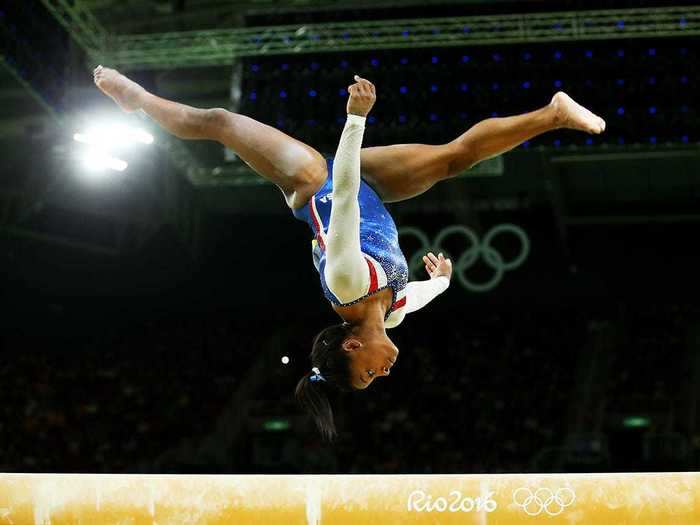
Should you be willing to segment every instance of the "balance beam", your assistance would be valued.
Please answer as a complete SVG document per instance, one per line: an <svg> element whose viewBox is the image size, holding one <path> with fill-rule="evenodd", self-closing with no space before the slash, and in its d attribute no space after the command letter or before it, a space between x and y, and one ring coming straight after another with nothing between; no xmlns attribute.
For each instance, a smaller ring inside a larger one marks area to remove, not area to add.
<svg viewBox="0 0 700 525"><path fill-rule="evenodd" d="M292 476L122 475L36 475L14 474L0 475L0 525L184 525L263 524L267 525L422 524L460 524L489 525L531 524L568 525L577 524L700 525L700 473L642 473L634 474L471 475L382 475Z"/></svg>

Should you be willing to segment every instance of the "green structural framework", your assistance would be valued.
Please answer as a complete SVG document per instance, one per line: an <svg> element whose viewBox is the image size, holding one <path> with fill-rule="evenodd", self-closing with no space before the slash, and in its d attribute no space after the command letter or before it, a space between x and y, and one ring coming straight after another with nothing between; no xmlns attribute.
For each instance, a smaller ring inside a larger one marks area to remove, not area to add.
<svg viewBox="0 0 700 525"><path fill-rule="evenodd" d="M68 31L71 36L88 54L92 58L108 47L109 35L90 10L86 8L82 2L75 2L71 0L41 0L41 2L60 24Z"/></svg>
<svg viewBox="0 0 700 525"><path fill-rule="evenodd" d="M664 8L612 10L529 14L390 20L231 29L120 36L109 41L115 47L104 50L111 62L125 69L158 69L225 64L230 64L234 57L264 55L354 51L360 50L484 45L540 42L700 35L700 7L672 7Z"/></svg>
<svg viewBox="0 0 700 525"><path fill-rule="evenodd" d="M407 19L223 29L127 35L110 35L82 3L76 4L68 0L40 0L93 59L100 59L123 69L162 69L230 64L234 58L245 56L354 51L361 50L462 46L515 43L686 36L700 35L700 6L583 11L437 18Z"/></svg>

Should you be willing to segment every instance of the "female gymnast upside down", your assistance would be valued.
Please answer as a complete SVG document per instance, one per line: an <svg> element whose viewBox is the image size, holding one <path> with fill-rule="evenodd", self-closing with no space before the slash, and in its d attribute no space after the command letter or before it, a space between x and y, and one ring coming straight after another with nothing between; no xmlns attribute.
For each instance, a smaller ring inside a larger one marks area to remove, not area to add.
<svg viewBox="0 0 700 525"><path fill-rule="evenodd" d="M400 352L385 332L396 326L410 313L420 309L448 287L452 269L449 259L429 253L423 258L430 279L408 283L408 264L398 245L397 227L383 203L406 200L424 192L438 182L455 176L483 160L505 152L531 138L554 129L567 128L598 134L605 130L605 121L559 91L548 105L527 114L483 120L446 145L405 144L361 149L365 120L376 99L374 84L357 76L348 88L347 119L334 160L326 160L314 149L269 126L223 109L198 109L160 98L114 70L98 66L93 73L96 85L125 111L142 110L169 132L182 139L211 139L231 149L260 175L278 186L296 217L309 223L315 235L314 258L324 294L343 322L322 330L315 338L311 354L312 369L298 383L295 394L300 403L312 416L325 439L332 439L336 433L332 410L325 389L330 386L345 392L367 388L376 377L388 376Z"/></svg>

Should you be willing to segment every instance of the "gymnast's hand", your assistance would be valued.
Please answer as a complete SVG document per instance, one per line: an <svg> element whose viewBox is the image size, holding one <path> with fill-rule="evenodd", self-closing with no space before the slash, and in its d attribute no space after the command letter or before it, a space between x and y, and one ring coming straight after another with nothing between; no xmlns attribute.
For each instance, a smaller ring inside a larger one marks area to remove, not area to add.
<svg viewBox="0 0 700 525"><path fill-rule="evenodd" d="M434 279L443 276L451 280L452 268L452 263L450 259L446 259L441 252L437 257L431 252L422 257L425 264L425 268L431 279Z"/></svg>
<svg viewBox="0 0 700 525"><path fill-rule="evenodd" d="M347 113L356 115L366 117L372 108L376 100L376 95L375 86L367 80L355 75L354 79L356 82L348 87L348 91L350 95L347 105Z"/></svg>

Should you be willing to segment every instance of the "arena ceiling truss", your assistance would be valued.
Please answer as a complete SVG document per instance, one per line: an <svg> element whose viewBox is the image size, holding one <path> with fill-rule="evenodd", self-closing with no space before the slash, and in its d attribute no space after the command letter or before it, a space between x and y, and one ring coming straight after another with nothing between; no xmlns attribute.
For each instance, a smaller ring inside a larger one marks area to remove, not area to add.
<svg viewBox="0 0 700 525"><path fill-rule="evenodd" d="M245 27L138 34L109 34L87 7L87 3L72 3L67 0L41 0L93 59L101 59L125 70L142 69L164 69L203 66L228 65L237 57L266 55L338 52L385 49L461 46L612 39L675 37L700 35L700 6L586 11L388 20L261 27Z"/></svg>

